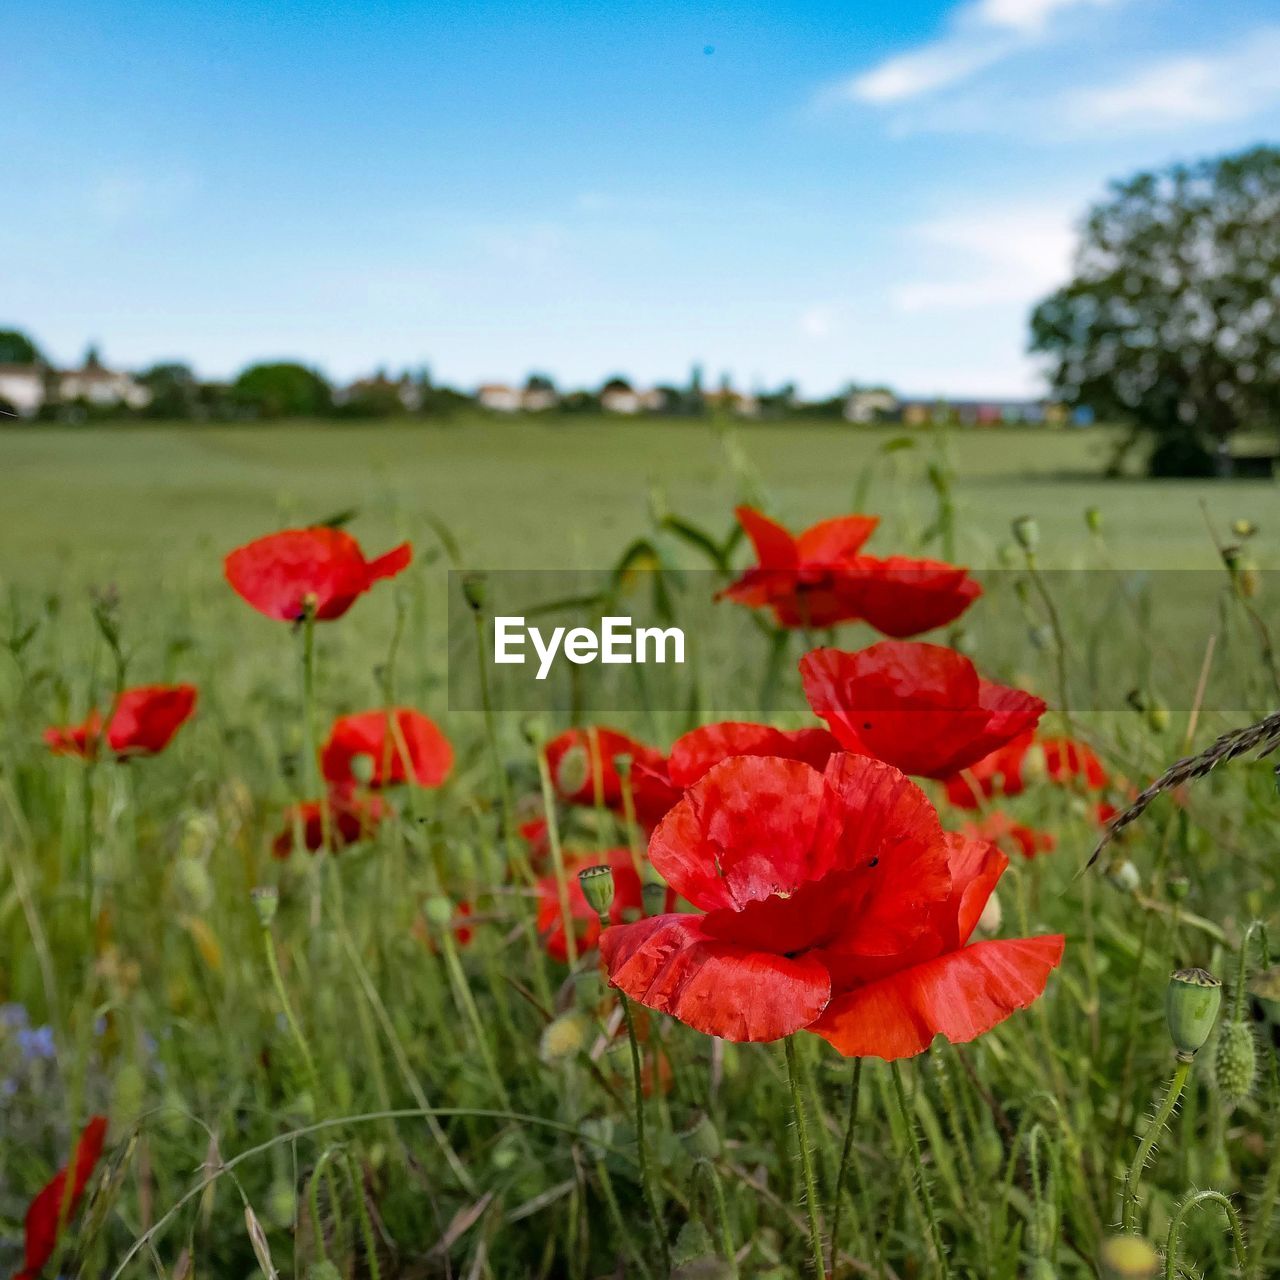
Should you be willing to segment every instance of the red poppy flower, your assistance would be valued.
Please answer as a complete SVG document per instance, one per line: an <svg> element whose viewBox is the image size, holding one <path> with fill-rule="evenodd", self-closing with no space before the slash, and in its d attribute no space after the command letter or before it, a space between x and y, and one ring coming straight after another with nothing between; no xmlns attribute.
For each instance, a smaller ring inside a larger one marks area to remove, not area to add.
<svg viewBox="0 0 1280 1280"><path fill-rule="evenodd" d="M95 709L81 725L46 729L43 739L54 754L75 756L85 759L97 758L104 738L109 751L117 757L158 754L167 746L182 725L193 714L198 692L192 684L174 686L156 685L133 688L123 691L117 700L104 733L102 716Z"/></svg>
<svg viewBox="0 0 1280 1280"><path fill-rule="evenodd" d="M884 635L901 639L921 634L954 621L982 594L982 587L962 568L938 561L897 556L881 559L865 556L854 561L859 617Z"/></svg>
<svg viewBox="0 0 1280 1280"><path fill-rule="evenodd" d="M734 514L754 546L758 562L719 595L741 604L772 609L779 624L786 627L825 627L860 616L856 596L849 592L849 567L878 524L878 517L856 515L822 521L794 537L786 528L750 507L739 506Z"/></svg>
<svg viewBox="0 0 1280 1280"><path fill-rule="evenodd" d="M335 720L322 751L322 770L326 781L339 786L359 782L374 788L411 781L422 787L440 786L452 768L453 752L450 744L438 727L424 714L408 707L346 715ZM353 766L354 759L368 757L368 777L357 778Z"/></svg>
<svg viewBox="0 0 1280 1280"><path fill-rule="evenodd" d="M674 1016L700 1031L736 1041L768 1041L808 1027L845 1054L893 1059L920 1053L938 1033L955 1042L973 1039L1037 998L1062 954L1061 936L965 945L1008 859L992 846L944 833L925 795L896 769L877 760L842 753L831 758L822 774L801 761L736 756L712 768L685 796L656 830L648 851L654 868L701 914L665 914L606 929L599 942L611 982L639 1003Z"/></svg>
<svg viewBox="0 0 1280 1280"><path fill-rule="evenodd" d="M609 915L610 922L618 924L643 910L642 886L629 851L625 849L615 849L601 855L575 855L565 859L569 905L578 953L595 946L601 931L598 915L587 901L578 878L578 872L590 866L606 863L613 869L614 896ZM558 884L555 876L546 876L537 883L538 909L536 926L552 958L562 962L567 961L567 936L560 904Z"/></svg>
<svg viewBox="0 0 1280 1280"><path fill-rule="evenodd" d="M701 727L685 734L673 744L668 761L668 775L673 784L681 790L692 786L716 764L733 756L766 756L802 760L820 770L824 768L830 756L841 750L840 745L826 729L808 728L790 731L779 730L770 726L746 722L722 722Z"/></svg>
<svg viewBox="0 0 1280 1280"><path fill-rule="evenodd" d="M960 809L979 809L983 800L996 796L1011 797L1021 794L1025 787L1023 768L1025 757L1034 740L1034 731L1029 730L967 767L965 771L944 779L948 801Z"/></svg>
<svg viewBox="0 0 1280 1280"><path fill-rule="evenodd" d="M1054 782L1063 783L1078 781L1087 789L1098 790L1106 786L1109 780L1107 771L1095 753L1085 743L1066 737L1040 739L1046 773Z"/></svg>
<svg viewBox="0 0 1280 1280"><path fill-rule="evenodd" d="M964 569L937 561L896 556L884 559L861 555L859 550L878 524L876 517L852 516L823 521L795 537L780 525L748 507L738 507L736 515L755 547L758 563L719 595L750 607L769 607L781 627L827 627L842 622L860 620L897 639L922 633L955 620L981 593L981 586Z"/></svg>
<svg viewBox="0 0 1280 1280"><path fill-rule="evenodd" d="M556 792L566 803L585 806L599 804L616 813L624 812L622 781L614 762L619 755L629 755L632 761L631 790L638 821L647 828L655 824L670 808L679 795L666 778L666 761L662 753L614 729L602 726L567 730L545 745L544 752Z"/></svg>
<svg viewBox="0 0 1280 1280"><path fill-rule="evenodd" d="M76 1213L90 1178L101 1156L105 1142L108 1123L106 1117L94 1116L87 1123L79 1138L69 1164L58 1171L32 1201L26 1213L24 1267L13 1280L36 1280L56 1251L60 1225L65 1225ZM66 1185L69 1169L71 1178L69 1198L64 1211L64 1203L68 1194Z"/></svg>
<svg viewBox="0 0 1280 1280"><path fill-rule="evenodd" d="M294 622L302 619L310 605L317 620L331 620L342 616L360 596L379 580L396 576L410 564L412 550L408 542L371 561L366 560L357 541L342 529L322 526L287 530L255 540L229 553L224 562L225 577L234 590L251 606L272 619Z"/></svg>
<svg viewBox="0 0 1280 1280"><path fill-rule="evenodd" d="M1040 830L1014 820L1002 811L993 810L976 823L966 823L962 829L967 838L988 841L1007 851L1013 849L1029 860L1040 853L1052 851L1056 846L1056 838L1052 833Z"/></svg>
<svg viewBox="0 0 1280 1280"><path fill-rule="evenodd" d="M343 788L332 789L326 801L307 801L290 807L285 811L283 825L272 846L273 857L286 859L294 849L296 828L300 826L304 847L313 854L324 847L327 805L330 846L335 852L370 836L390 811L380 796L364 794Z"/></svg>
<svg viewBox="0 0 1280 1280"><path fill-rule="evenodd" d="M854 653L822 648L806 654L799 663L805 692L812 709L827 722L844 750L881 759L909 774L942 779L965 769L1035 725L1046 708L1043 701L1024 692L982 680L970 660L949 648L918 642L884 641Z"/></svg>

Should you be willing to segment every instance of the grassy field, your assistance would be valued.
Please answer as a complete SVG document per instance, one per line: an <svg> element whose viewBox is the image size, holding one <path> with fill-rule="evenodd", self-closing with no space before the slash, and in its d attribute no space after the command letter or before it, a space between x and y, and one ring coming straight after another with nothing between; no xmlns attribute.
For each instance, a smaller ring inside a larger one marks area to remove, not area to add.
<svg viewBox="0 0 1280 1280"><path fill-rule="evenodd" d="M534 887L505 814L505 791L528 817L560 779L539 776L537 741L566 723L448 711L439 627L442 529L471 568L605 567L650 527L655 503L725 533L736 501L755 492L794 527L860 507L885 517L874 551L940 555L933 462L953 503L955 556L977 568L1002 563L1014 516L1035 515L1045 564L1205 568L1216 583L1200 618L1245 719L1275 708L1270 597L1232 589L1204 522L1256 521L1253 556L1275 563L1275 487L1097 480L1109 443L1102 433L977 432L887 449L898 433L835 426L545 423L474 421L451 426L115 427L0 431L0 1150L0 1274L20 1269L23 1214L93 1113L109 1118L107 1154L43 1275L382 1279L787 1280L796 1276L1077 1280L1095 1276L1118 1228L1176 1255L1160 1265L1167 1276L1280 1276L1280 1069L1268 1042L1244 1030L1244 988L1276 959L1279 823L1271 768L1244 759L1161 800L1084 876L1103 803L1119 806L1184 751L1205 746L1230 721L1195 696L1202 633L1192 636L1189 671L1163 663L1170 628L1142 610L1099 617L1018 562L1017 574L972 607L977 626L1011 608L999 676L1047 698L1042 737L1071 735L1097 752L1101 778L1027 764L1026 791L990 802L1056 846L1028 861L1011 845L993 938L1065 934L1066 954L1042 998L962 1049L942 1042L893 1071L875 1057L847 1060L807 1031L782 1045L716 1041L667 1016L636 1009L641 1103L622 1011L586 935L575 965L547 947L561 901L553 854ZM383 824L336 856L273 858L291 804L321 795L310 724L323 736L333 716L391 704L417 707L438 720L456 755L443 786L388 789ZM351 529L371 553L411 536L418 561L316 632L314 685L307 683L307 631L257 615L222 580L223 554L251 537L355 508ZM41 732L110 705L114 685L184 680L199 686L198 712L155 759L87 764L46 751ZM697 696L651 742L662 751L708 707L759 697L780 724L813 724L793 669L806 637L784 639L777 683L746 653L695 673ZM1199 964L1226 982L1222 1027L1182 1072L1163 1013L1170 969ZM552 803L565 853L587 859L644 842L622 805ZM1100 636L1122 644L1107 714L1073 714L1059 699L1054 667L1097 665ZM1144 1134L1160 1140L1132 1200L1121 1191ZM923 782L948 831L981 818ZM1181 1083L1166 1133L1147 1119L1172 1078ZM1236 1243L1206 1187L1228 1198L1248 1237ZM1145 671L1168 705L1129 697L1133 671ZM263 925L250 891L278 893L278 913ZM1234 1043L1236 1077L1216 1068L1222 1038ZM872 637L848 628L835 641L854 649ZM1085 527L1088 507L1102 513L1102 540Z"/></svg>
<svg viewBox="0 0 1280 1280"><path fill-rule="evenodd" d="M453 426L123 427L33 428L0 432L0 470L7 480L0 512L0 579L28 583L100 580L217 571L215 553L281 523L317 519L354 506L372 541L402 529L419 534L427 512L451 527L471 567L605 567L644 522L651 487L660 488L672 510L725 527L738 490L721 435L711 426L683 422L635 424L571 419L548 422L467 421ZM1156 567L1216 567L1199 504L1202 499L1220 524L1242 516L1266 526L1275 509L1276 489L1268 483L1099 481L1111 445L1108 433L997 430L951 434L946 444L954 468L960 555L976 568L994 565L1012 518L1031 512L1042 524L1045 564L1075 563L1081 555L1084 510L1095 505L1103 514L1112 555L1119 564ZM916 434L911 450L884 452L900 431L791 424L739 427L734 447L758 474L778 516L799 525L849 506L861 482L869 506L886 518L885 536L910 544L930 520L935 502L923 475L936 447L929 434Z"/></svg>

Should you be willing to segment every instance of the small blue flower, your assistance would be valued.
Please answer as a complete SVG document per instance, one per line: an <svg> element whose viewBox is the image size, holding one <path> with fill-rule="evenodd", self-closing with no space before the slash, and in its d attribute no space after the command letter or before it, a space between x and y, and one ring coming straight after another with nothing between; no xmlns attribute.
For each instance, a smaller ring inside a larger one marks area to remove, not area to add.
<svg viewBox="0 0 1280 1280"><path fill-rule="evenodd" d="M8 1003L0 1005L0 1025L11 1030L21 1030L29 1026L29 1015L24 1005L17 1003Z"/></svg>
<svg viewBox="0 0 1280 1280"><path fill-rule="evenodd" d="M18 1035L18 1045L23 1058L28 1061L37 1060L50 1060L55 1057L56 1051L52 1029L48 1024L34 1029L20 1029Z"/></svg>

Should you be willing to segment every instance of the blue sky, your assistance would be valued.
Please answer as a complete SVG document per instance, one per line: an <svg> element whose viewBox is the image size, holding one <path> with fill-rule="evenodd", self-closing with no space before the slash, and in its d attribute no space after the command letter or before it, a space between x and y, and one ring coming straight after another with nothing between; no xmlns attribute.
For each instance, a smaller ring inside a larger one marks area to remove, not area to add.
<svg viewBox="0 0 1280 1280"><path fill-rule="evenodd" d="M795 378L815 395L854 381L887 381L905 393L1015 394L1039 385L1025 350L1028 305L1067 272L1074 221L1110 178L1144 167L1269 140L1280 134L1280 13L1273 0L1007 0L731 3L450 0L275 0L274 4L176 0L7 0L0 23L9 53L0 83L0 141L6 193L0 208L0 323L28 328L56 360L74 361L92 339L115 364L184 356L208 376L228 375L254 357L302 357L337 377L427 362L439 377L465 386L545 370L566 383L595 383L620 370L643 382L685 380L693 360L751 387Z"/></svg>

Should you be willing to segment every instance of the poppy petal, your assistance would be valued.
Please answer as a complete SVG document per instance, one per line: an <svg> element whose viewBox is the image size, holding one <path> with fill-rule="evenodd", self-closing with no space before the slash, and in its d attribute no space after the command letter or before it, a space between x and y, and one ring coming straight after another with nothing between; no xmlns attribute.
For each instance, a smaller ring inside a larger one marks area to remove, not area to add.
<svg viewBox="0 0 1280 1280"><path fill-rule="evenodd" d="M841 564L853 558L879 525L879 516L850 515L824 520L803 531L795 541L801 562L807 564Z"/></svg>
<svg viewBox="0 0 1280 1280"><path fill-rule="evenodd" d="M799 561L796 541L785 527L753 508L739 505L735 510L738 521L755 549L760 569L794 569Z"/></svg>
<svg viewBox="0 0 1280 1280"><path fill-rule="evenodd" d="M657 827L650 843L650 860L675 891L702 910L739 909L746 903L792 892L801 884L817 878L830 868L831 850L817 847L818 819L825 788L822 774L802 762L777 758L737 756L719 763L693 786Z"/></svg>
<svg viewBox="0 0 1280 1280"><path fill-rule="evenodd" d="M992 1029L1016 1010L1026 1008L1042 994L1052 969L1061 961L1065 938L1056 935L1022 939L979 942L911 967L833 999L822 1016L808 1028L824 1038L846 1057L874 1056L889 1061L921 1054L939 1033L952 1043L965 1043Z"/></svg>
<svg viewBox="0 0 1280 1280"><path fill-rule="evenodd" d="M357 756L368 756L372 771L366 784L375 787L408 782L410 778L418 785L427 788L441 786L453 767L453 751L449 741L435 723L422 713L410 707L357 713L336 719L321 753L322 772L327 781L340 787L357 783L353 763Z"/></svg>
<svg viewBox="0 0 1280 1280"><path fill-rule="evenodd" d="M716 764L732 756L770 756L802 760L820 770L824 768L831 755L840 750L839 742L826 730L818 728L784 731L765 725L746 722L724 722L700 727L684 735L672 745L668 763L671 781L681 788L688 788L698 781Z"/></svg>
<svg viewBox="0 0 1280 1280"><path fill-rule="evenodd" d="M59 1170L31 1202L25 1218L25 1240L24 1269L15 1280L37 1277L56 1251L60 1225L64 1225L64 1200L68 1200L65 1217L68 1221L78 1207L93 1171L100 1159L105 1142L108 1123L106 1117L94 1116L87 1123L79 1138L72 1158L67 1166ZM68 1174L71 1178L69 1201L66 1185Z"/></svg>
<svg viewBox="0 0 1280 1280"><path fill-rule="evenodd" d="M793 959L708 938L701 917L669 913L605 930L600 939L601 953L612 984L642 1005L671 1015L702 1033L738 1042L775 1040L807 1026L822 1012L830 996L830 974L812 955Z"/></svg>
<svg viewBox="0 0 1280 1280"><path fill-rule="evenodd" d="M321 527L286 530L263 537L230 552L223 563L228 584L249 604L267 616L281 621L297 621L309 606L315 609L315 617L327 620L341 615L369 585L368 568L356 540L339 528Z"/></svg>
<svg viewBox="0 0 1280 1280"><path fill-rule="evenodd" d="M966 569L941 562L896 556L883 559L859 557L854 566L859 572L858 594L861 617L876 629L891 638L902 639L930 631L957 619L982 592L980 584L968 576Z"/></svg>
<svg viewBox="0 0 1280 1280"><path fill-rule="evenodd" d="M951 901L955 909L954 922L955 932L951 940L951 946L959 947L968 942L997 883L1008 866L1008 858L994 843L948 832L947 837L952 884Z"/></svg>
<svg viewBox="0 0 1280 1280"><path fill-rule="evenodd" d="M173 686L156 685L125 690L118 699L107 729L107 739L110 749L117 755L156 754L164 749L195 709L198 691L191 684Z"/></svg>
<svg viewBox="0 0 1280 1280"><path fill-rule="evenodd" d="M405 542L367 563L367 580L369 584L396 576L408 567L412 559L412 547L409 542Z"/></svg>

